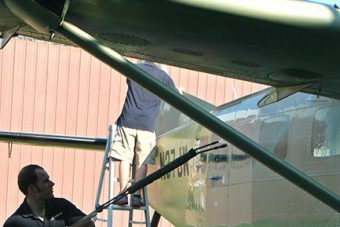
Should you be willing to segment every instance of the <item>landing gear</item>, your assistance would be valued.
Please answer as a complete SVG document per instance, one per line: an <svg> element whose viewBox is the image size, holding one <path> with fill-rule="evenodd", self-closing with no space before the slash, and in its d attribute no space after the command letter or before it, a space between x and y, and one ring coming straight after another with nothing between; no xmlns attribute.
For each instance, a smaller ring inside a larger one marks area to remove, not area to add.
<svg viewBox="0 0 340 227"><path fill-rule="evenodd" d="M151 227L157 227L161 216L157 211L154 211L154 212L151 222Z"/></svg>

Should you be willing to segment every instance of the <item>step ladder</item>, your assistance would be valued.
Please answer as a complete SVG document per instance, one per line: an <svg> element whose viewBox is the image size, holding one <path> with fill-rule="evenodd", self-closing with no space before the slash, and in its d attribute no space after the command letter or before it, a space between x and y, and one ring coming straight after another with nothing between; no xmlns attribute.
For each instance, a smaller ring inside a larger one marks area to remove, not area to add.
<svg viewBox="0 0 340 227"><path fill-rule="evenodd" d="M133 207L129 205L117 205L111 204L107 209L108 215L107 213L107 218L100 218L96 217L94 221L102 221L107 222L107 226L111 227L115 226L113 220L113 210L129 211L129 216L128 227L132 227L134 223L135 224L145 224L146 227L151 227L147 191L146 187L142 189L142 196L144 205L140 207ZM107 201L114 198L114 183L120 181L115 175L114 159L111 157L109 157L109 154L113 140L116 126L109 125L108 139L106 145L102 165L98 187L95 204L97 206L100 202L100 197L102 193L103 182L104 180L106 170L109 172L108 187L109 185L108 192L108 196ZM134 210L142 210L144 213L144 221L134 221L133 216ZM130 179L130 183L134 183L132 179ZM133 167L132 174L135 170ZM131 175L134 176L134 174Z"/></svg>

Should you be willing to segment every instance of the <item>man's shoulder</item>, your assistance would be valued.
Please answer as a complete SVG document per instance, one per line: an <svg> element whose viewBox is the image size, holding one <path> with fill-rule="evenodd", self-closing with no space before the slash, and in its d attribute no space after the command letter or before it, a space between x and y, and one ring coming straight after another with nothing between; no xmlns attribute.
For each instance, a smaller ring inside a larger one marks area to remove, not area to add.
<svg viewBox="0 0 340 227"><path fill-rule="evenodd" d="M142 69L156 77L157 77L162 80L165 79L171 79L171 78L165 71L158 67L155 63L151 62L143 62L145 63L141 63L137 64L138 67Z"/></svg>
<svg viewBox="0 0 340 227"><path fill-rule="evenodd" d="M19 225L24 223L23 215L17 211L20 209L17 209L16 212L15 212L9 217L8 217L3 226L4 227L12 227L21 226ZM24 225L20 225L22 226Z"/></svg>
<svg viewBox="0 0 340 227"><path fill-rule="evenodd" d="M49 202L47 203L52 204L56 206L63 206L67 205L72 204L70 201L64 198L52 198L47 201Z"/></svg>
<svg viewBox="0 0 340 227"><path fill-rule="evenodd" d="M15 211L8 219L11 219L13 217L17 217L23 214L30 214L31 212L31 211L27 204L25 200L22 203Z"/></svg>
<svg viewBox="0 0 340 227"><path fill-rule="evenodd" d="M11 227L16 226L14 218L11 216L5 221L5 224L4 222L3 227Z"/></svg>
<svg viewBox="0 0 340 227"><path fill-rule="evenodd" d="M68 200L64 198L55 197L50 199L49 200L49 201L58 202L70 202Z"/></svg>

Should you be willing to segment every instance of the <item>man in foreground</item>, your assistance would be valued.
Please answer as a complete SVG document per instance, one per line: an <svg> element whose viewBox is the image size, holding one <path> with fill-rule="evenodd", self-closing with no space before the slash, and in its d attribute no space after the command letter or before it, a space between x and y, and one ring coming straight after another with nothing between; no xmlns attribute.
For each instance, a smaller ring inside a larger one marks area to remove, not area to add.
<svg viewBox="0 0 340 227"><path fill-rule="evenodd" d="M40 166L31 164L21 169L18 176L18 185L21 192L25 195L25 199L19 208L7 220L4 225L4 227L41 227L45 226L62 227L68 226L75 227L92 227L96 225L90 220L79 222L77 222L85 216L85 214L77 208L77 207L67 200L62 198L54 198L53 191L54 182L51 181L46 171Z"/></svg>

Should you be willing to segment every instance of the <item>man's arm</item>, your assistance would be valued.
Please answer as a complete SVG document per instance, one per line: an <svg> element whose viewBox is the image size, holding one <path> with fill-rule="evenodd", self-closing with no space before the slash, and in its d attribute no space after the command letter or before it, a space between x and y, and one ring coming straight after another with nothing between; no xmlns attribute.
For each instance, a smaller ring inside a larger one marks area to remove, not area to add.
<svg viewBox="0 0 340 227"><path fill-rule="evenodd" d="M93 221L91 220L83 220L85 221L80 221L70 226L71 227L95 227L95 225Z"/></svg>
<svg viewBox="0 0 340 227"><path fill-rule="evenodd" d="M86 218L86 214L85 214L73 204L69 201L65 199L62 198L58 200L63 206L63 212L65 216L66 219L65 220L67 224L67 226L74 227L94 227L95 225L92 221L92 220L84 218L85 216Z"/></svg>

